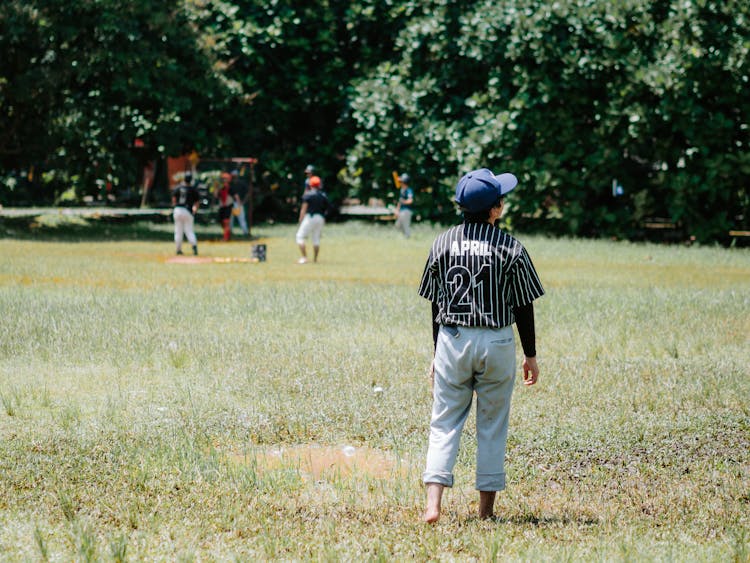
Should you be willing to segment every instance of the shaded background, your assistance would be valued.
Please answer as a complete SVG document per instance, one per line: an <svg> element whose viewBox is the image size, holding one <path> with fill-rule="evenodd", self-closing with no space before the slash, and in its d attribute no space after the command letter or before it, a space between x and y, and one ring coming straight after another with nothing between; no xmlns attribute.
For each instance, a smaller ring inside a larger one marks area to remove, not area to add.
<svg viewBox="0 0 750 563"><path fill-rule="evenodd" d="M456 212L450 201L457 177L476 166L516 172L523 184L511 200L513 227L564 235L644 238L650 230L681 240L731 242L730 231L748 230L750 155L748 151L748 53L750 49L750 6L745 2L623 0L618 3L520 0L508 1L330 1L91 0L9 0L0 5L0 203L4 205L103 203L114 205L160 205L168 202L168 159L194 154L208 178L231 157L255 157L255 219L293 220L306 163L314 163L332 200L392 203L396 197L391 171L409 172L415 189L417 214L422 220L454 221Z"/></svg>

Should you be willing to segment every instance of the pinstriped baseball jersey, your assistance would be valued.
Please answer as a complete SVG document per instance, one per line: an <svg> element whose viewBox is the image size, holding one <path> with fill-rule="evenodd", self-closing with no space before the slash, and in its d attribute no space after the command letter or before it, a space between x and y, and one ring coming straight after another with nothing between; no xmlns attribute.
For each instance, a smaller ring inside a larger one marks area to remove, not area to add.
<svg viewBox="0 0 750 563"><path fill-rule="evenodd" d="M545 293L537 273L527 252L520 242L510 235L488 223L464 223L446 231L437 237L432 246L419 287L419 295L436 304L439 310L438 317L435 321L439 324L499 328L515 323L513 308L527 305Z"/></svg>

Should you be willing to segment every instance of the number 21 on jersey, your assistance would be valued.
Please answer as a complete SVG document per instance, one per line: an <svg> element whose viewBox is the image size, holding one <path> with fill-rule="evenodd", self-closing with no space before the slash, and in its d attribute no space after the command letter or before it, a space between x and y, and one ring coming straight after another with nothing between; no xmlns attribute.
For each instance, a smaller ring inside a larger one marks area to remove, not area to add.
<svg viewBox="0 0 750 563"><path fill-rule="evenodd" d="M493 314L490 282L490 264L484 263L474 275L468 267L460 265L453 266L448 270L447 275L449 294L448 314L452 316L469 316Z"/></svg>

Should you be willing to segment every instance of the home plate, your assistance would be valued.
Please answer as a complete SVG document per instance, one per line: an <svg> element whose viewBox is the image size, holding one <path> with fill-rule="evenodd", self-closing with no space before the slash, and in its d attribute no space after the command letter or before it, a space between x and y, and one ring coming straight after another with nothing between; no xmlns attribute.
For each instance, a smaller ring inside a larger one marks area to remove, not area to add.
<svg viewBox="0 0 750 563"><path fill-rule="evenodd" d="M190 256L179 255L168 258L166 261L167 263L190 264L195 264L210 263L214 261L213 257L195 256Z"/></svg>

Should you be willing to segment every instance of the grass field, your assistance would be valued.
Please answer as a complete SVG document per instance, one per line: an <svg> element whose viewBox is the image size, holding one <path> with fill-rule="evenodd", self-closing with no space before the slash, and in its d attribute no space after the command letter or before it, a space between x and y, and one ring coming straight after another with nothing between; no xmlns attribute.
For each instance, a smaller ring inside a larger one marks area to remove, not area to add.
<svg viewBox="0 0 750 563"><path fill-rule="evenodd" d="M297 266L293 226L259 226L254 233L268 247L268 262L172 263L171 225L63 225L42 218L29 230L0 226L0 561L168 560L479 561L750 561L750 251L523 237L548 292L536 305L540 383L531 389L516 384L508 449L508 489L498 496L496 521L478 521L473 478L475 445L472 421L466 426L456 473L456 487L445 493L443 519L433 528L420 523L424 494L420 479L427 438L431 393L426 375L432 351L429 305L415 294L434 229L421 224L408 242L386 226L351 223L326 226L320 263ZM217 243L218 229L199 227L201 256L220 258L249 258L250 242Z"/></svg>

